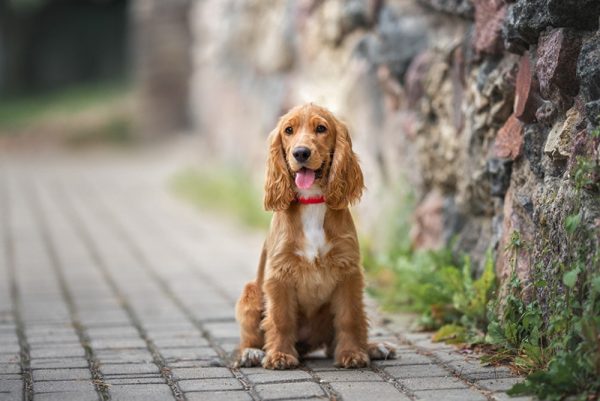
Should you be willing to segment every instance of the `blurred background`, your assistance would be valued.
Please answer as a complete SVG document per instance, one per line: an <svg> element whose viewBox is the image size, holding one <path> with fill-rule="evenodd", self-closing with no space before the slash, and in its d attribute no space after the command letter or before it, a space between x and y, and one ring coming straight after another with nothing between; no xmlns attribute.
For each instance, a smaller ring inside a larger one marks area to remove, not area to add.
<svg viewBox="0 0 600 401"><path fill-rule="evenodd" d="M192 137L191 160L167 185L185 198L204 207L220 208L263 230L270 216L260 210L267 136L281 114L296 104L312 101L327 107L348 123L365 172L368 191L355 212L359 224L365 262L388 303L412 305L435 285L442 292L451 285L441 281L424 291L414 280L435 281L439 267L461 265L468 254L467 270L479 278L489 266L503 284L514 273L523 284L519 296L546 306L564 289L563 275L569 271L598 271L599 184L600 36L598 29L600 2L594 0L171 0L1 0L0 5L0 146L5 152L63 150L80 153L99 147L128 152L140 147L168 148L171 142ZM431 303L452 302L453 292L441 299L424 301L431 319ZM477 312L485 320L485 306Z"/></svg>

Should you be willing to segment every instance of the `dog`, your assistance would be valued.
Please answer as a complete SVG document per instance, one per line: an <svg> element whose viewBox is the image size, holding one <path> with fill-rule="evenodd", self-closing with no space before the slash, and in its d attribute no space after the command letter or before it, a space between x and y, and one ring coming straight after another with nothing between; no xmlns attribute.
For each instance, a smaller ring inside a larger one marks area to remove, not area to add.
<svg viewBox="0 0 600 401"><path fill-rule="evenodd" d="M334 358L336 366L344 368L361 368L369 365L371 359L385 359L395 356L395 348L390 344L371 344L367 342L368 324L363 302L364 278L360 260L359 243L349 207L360 199L364 188L363 175L346 126L325 108L312 104L306 104L292 109L280 119L275 129L270 133L264 202L265 209L274 212L268 234L262 250L256 280L246 284L236 306L236 317L241 329L240 350L236 366L247 367L262 365L266 369L289 369L299 366L299 357L325 346L327 355Z"/></svg>

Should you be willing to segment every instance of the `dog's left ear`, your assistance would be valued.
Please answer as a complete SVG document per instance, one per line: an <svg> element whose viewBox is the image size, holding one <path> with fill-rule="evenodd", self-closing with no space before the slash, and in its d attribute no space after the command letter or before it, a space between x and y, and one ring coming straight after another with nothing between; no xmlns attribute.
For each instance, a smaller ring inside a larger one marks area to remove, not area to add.
<svg viewBox="0 0 600 401"><path fill-rule="evenodd" d="M329 207L333 209L342 209L354 203L360 199L364 188L364 184L363 175L359 164L357 155L353 152L351 140L346 125L335 118L336 140L332 162L328 177L328 182L326 190L326 201Z"/></svg>

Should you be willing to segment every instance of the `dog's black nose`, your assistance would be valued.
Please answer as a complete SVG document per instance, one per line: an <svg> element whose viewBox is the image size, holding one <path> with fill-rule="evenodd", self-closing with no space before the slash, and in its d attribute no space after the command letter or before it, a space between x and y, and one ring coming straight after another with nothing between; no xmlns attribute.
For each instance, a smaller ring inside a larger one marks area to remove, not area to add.
<svg viewBox="0 0 600 401"><path fill-rule="evenodd" d="M306 147L296 147L293 151L293 155L296 160L301 163L306 161L310 157L311 153L310 149Z"/></svg>

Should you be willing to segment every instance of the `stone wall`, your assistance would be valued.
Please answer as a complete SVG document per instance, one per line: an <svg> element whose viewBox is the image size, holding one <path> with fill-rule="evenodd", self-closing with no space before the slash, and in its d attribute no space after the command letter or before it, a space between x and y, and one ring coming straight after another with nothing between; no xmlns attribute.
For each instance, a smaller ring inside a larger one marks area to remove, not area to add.
<svg viewBox="0 0 600 401"><path fill-rule="evenodd" d="M594 0L332 0L264 1L209 0L194 3L191 16L194 45L191 94L194 126L206 139L206 147L224 160L253 171L258 182L263 176L267 136L279 116L294 104L311 101L327 106L348 122L366 174L368 191L357 212L363 231L382 242L394 240L380 236L410 192L418 200L410 234L414 248L428 248L451 244L457 251L470 253L479 266L488 248L494 249L498 274L505 278L513 265L505 250L515 230L526 245L519 248L516 264L521 279L530 280L536 262L542 269L552 261L568 261L571 243L563 219L581 205L582 223L599 232L600 211L598 163L600 138L592 136L600 110L600 2ZM592 164L585 189L577 196L571 180L581 155ZM597 248L599 239L592 238L588 245Z"/></svg>

